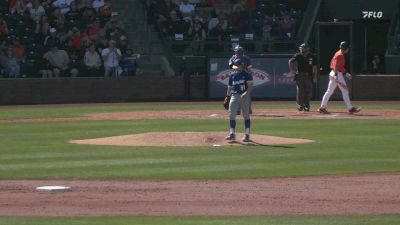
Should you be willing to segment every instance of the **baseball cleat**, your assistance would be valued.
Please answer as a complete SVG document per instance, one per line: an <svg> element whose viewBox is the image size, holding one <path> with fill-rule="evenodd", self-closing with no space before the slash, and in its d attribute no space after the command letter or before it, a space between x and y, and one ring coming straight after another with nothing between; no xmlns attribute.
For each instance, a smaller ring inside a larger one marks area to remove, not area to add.
<svg viewBox="0 0 400 225"><path fill-rule="evenodd" d="M350 110L347 111L351 114L352 113L357 113L361 111L361 108L352 107Z"/></svg>
<svg viewBox="0 0 400 225"><path fill-rule="evenodd" d="M242 141L245 142L250 142L250 135L247 134L243 137Z"/></svg>
<svg viewBox="0 0 400 225"><path fill-rule="evenodd" d="M235 140L235 134L230 134L224 139L232 141Z"/></svg>
<svg viewBox="0 0 400 225"><path fill-rule="evenodd" d="M329 114L329 112L324 108L319 108L319 110L318 110L320 114Z"/></svg>
<svg viewBox="0 0 400 225"><path fill-rule="evenodd" d="M310 111L310 107L305 106L304 109L304 111L309 112Z"/></svg>
<svg viewBox="0 0 400 225"><path fill-rule="evenodd" d="M302 106L300 106L298 107L297 108L298 111L303 111L304 109L304 107Z"/></svg>

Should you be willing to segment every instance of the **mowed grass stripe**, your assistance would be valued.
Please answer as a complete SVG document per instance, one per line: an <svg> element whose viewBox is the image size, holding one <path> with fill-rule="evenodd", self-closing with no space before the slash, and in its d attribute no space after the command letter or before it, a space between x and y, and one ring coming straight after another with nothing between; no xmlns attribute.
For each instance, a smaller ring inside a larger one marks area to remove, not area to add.
<svg viewBox="0 0 400 225"><path fill-rule="evenodd" d="M69 118L78 117L93 113L123 112L132 111L140 111L149 110L153 111L170 110L205 110L222 109L222 99L221 101L185 103L131 103L97 104L81 104L59 105L44 105L22 106L10 106L0 107L0 120L11 119L45 118ZM289 109L296 110L295 101L253 101L253 105L254 109ZM364 110L371 109L379 109L383 110L394 109L400 110L400 105L395 102L353 102L355 105L362 106ZM332 101L328 104L330 109L345 109L344 101ZM320 103L318 100L311 103L313 111L318 108Z"/></svg>
<svg viewBox="0 0 400 225"><path fill-rule="evenodd" d="M253 133L288 137L314 139L316 143L287 146L227 147L176 148L96 146L69 144L68 140L92 138L159 131L226 131L228 127L228 120L145 120L143 121L95 121L3 124L0 128L0 154L5 157L0 157L0 179L56 179L69 178L92 179L112 179L116 178L131 179L212 179L235 178L252 178L278 176L291 176L365 172L387 172L400 171L398 146L400 141L397 137L400 121L394 120L253 120ZM238 131L243 130L243 121L238 121Z"/></svg>

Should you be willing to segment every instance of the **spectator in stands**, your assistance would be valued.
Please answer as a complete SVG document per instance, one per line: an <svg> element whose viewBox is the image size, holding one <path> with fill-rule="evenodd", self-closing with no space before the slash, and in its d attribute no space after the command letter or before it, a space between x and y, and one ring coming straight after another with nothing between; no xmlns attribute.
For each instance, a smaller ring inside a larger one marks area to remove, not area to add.
<svg viewBox="0 0 400 225"><path fill-rule="evenodd" d="M43 57L43 58L47 60L49 64L49 70L51 70L54 77L65 76L70 75L68 74L69 70L69 66L70 60L68 55L66 51L62 50L59 49L57 45L52 45L50 49Z"/></svg>
<svg viewBox="0 0 400 225"><path fill-rule="evenodd" d="M79 19L79 24L74 25L77 26L79 26L80 29L87 29L93 22L94 21L98 18L96 13L94 9L92 8L85 8L82 13L82 15Z"/></svg>
<svg viewBox="0 0 400 225"><path fill-rule="evenodd" d="M276 0L272 2L272 4L267 13L268 15L274 18L280 17L282 16L281 13L281 9L282 5L280 4L278 0Z"/></svg>
<svg viewBox="0 0 400 225"><path fill-rule="evenodd" d="M160 30L161 30L163 23L164 23L168 20L169 16L169 13L173 10L177 12L179 11L179 9L178 5L177 5L170 0L164 0L164 2L158 6L157 6L154 14L155 20L157 24L157 29Z"/></svg>
<svg viewBox="0 0 400 225"><path fill-rule="evenodd" d="M46 59L42 58L40 59L42 60L37 63L40 65L39 74L41 74L42 78L52 78L53 76L53 71L49 69L49 63Z"/></svg>
<svg viewBox="0 0 400 225"><path fill-rule="evenodd" d="M120 37L117 42L117 48L120 49L120 50L123 54L126 53L126 49L131 46L128 46L127 37L123 35L121 36Z"/></svg>
<svg viewBox="0 0 400 225"><path fill-rule="evenodd" d="M66 26L64 21L62 20L60 20L57 24L56 26L57 34L58 39L59 37L60 43L64 43L67 37L71 35L69 32L70 31L68 27Z"/></svg>
<svg viewBox="0 0 400 225"><path fill-rule="evenodd" d="M2 15L0 15L0 41L2 41L8 36L9 32L7 24L8 23L4 20Z"/></svg>
<svg viewBox="0 0 400 225"><path fill-rule="evenodd" d="M122 56L121 51L117 48L116 47L116 43L114 40L110 40L108 48L102 50L101 55L103 59L104 63L105 74L104 75L105 77L109 77L110 75L114 76L118 76L117 71L118 73L119 63L120 59L121 61Z"/></svg>
<svg viewBox="0 0 400 225"><path fill-rule="evenodd" d="M162 33L164 37L167 37L171 39L171 38L175 36L175 34L186 34L188 30L188 28L187 23L183 22L178 16L176 11L174 10L173 9L170 13L170 15L169 20L165 22L162 29Z"/></svg>
<svg viewBox="0 0 400 225"><path fill-rule="evenodd" d="M112 11L113 13L112 5L110 1L111 0L104 0L104 5L99 8L98 11L100 17L104 19L109 19L107 18L111 17Z"/></svg>
<svg viewBox="0 0 400 225"><path fill-rule="evenodd" d="M199 20L195 20L192 24L188 31L188 35L191 39L192 37L192 43L191 45L193 54L194 53L203 53L204 51L205 42L206 38L206 32Z"/></svg>
<svg viewBox="0 0 400 225"><path fill-rule="evenodd" d="M101 22L99 18L96 18L96 19L93 24L90 25L87 32L88 37L94 42L96 42L103 38L105 35L105 33L103 29L100 24Z"/></svg>
<svg viewBox="0 0 400 225"><path fill-rule="evenodd" d="M105 2L104 4L104 0L93 0L92 5L92 6L97 12L103 5L104 7Z"/></svg>
<svg viewBox="0 0 400 225"><path fill-rule="evenodd" d="M54 8L60 8L61 12L61 14L65 14L69 12L70 10L70 4L75 1L73 0L55 0L52 4Z"/></svg>
<svg viewBox="0 0 400 225"><path fill-rule="evenodd" d="M284 15L282 20L280 21L278 25L279 31L281 38L290 39L294 38L296 35L296 27L294 21L290 19L289 15Z"/></svg>
<svg viewBox="0 0 400 225"><path fill-rule="evenodd" d="M40 0L40 4L46 9L51 6L51 5L53 1L54 0Z"/></svg>
<svg viewBox="0 0 400 225"><path fill-rule="evenodd" d="M92 76L99 76L101 73L101 66L102 62L99 53L96 51L94 43L93 45L92 43L89 48L88 47L84 56L85 75Z"/></svg>
<svg viewBox="0 0 400 225"><path fill-rule="evenodd" d="M181 12L183 20L188 21L192 21L192 18L195 12L195 6L189 3L189 0L182 0L182 2L179 6L180 14Z"/></svg>
<svg viewBox="0 0 400 225"><path fill-rule="evenodd" d="M27 1L25 0L12 0L10 1L9 10L11 14L17 13L15 14L24 14L27 9Z"/></svg>
<svg viewBox="0 0 400 225"><path fill-rule="evenodd" d="M20 76L20 61L13 53L12 48L9 48L4 56L3 54L1 59L2 65L3 69L4 67L4 72L7 77L12 78L16 78Z"/></svg>
<svg viewBox="0 0 400 225"><path fill-rule="evenodd" d="M203 18L204 21L202 22L206 22L209 21L212 17L212 13L213 9L212 7L207 0L201 0L199 4L196 8L196 16Z"/></svg>
<svg viewBox="0 0 400 225"><path fill-rule="evenodd" d="M261 40L264 41L269 41L271 40L271 36L272 26L268 23L264 23L262 27L262 31Z"/></svg>
<svg viewBox="0 0 400 225"><path fill-rule="evenodd" d="M41 19L40 20L39 28L37 32L38 36L40 40L44 40L48 33L51 28L50 27L50 23L49 23L47 15L42 15Z"/></svg>
<svg viewBox="0 0 400 225"><path fill-rule="evenodd" d="M57 32L56 28L50 28L50 31L49 35L46 36L44 42L44 47L45 45L46 49L50 49L51 46L58 46L62 43L61 42L58 36L57 37Z"/></svg>
<svg viewBox="0 0 400 225"><path fill-rule="evenodd" d="M80 0L79 4L77 4L77 8L82 11L87 8L93 8L92 3L94 1L90 0Z"/></svg>
<svg viewBox="0 0 400 225"><path fill-rule="evenodd" d="M40 24L40 20L42 16L46 14L45 10L41 4L40 4L39 0L33 0L32 5L32 6L29 11L30 15L32 19L35 23L36 25L35 29L35 33L37 33L39 32Z"/></svg>
<svg viewBox="0 0 400 225"><path fill-rule="evenodd" d="M246 10L246 4L244 3L247 3L242 1L242 0L236 0L232 7L232 11L237 12L241 12Z"/></svg>
<svg viewBox="0 0 400 225"><path fill-rule="evenodd" d="M108 22L104 25L104 29L106 32L110 29L120 28L120 30L122 30L124 29L124 25L122 21L120 21L119 17L119 13L117 12L112 12L112 16Z"/></svg>
<svg viewBox="0 0 400 225"><path fill-rule="evenodd" d="M83 50L83 45L86 40L86 42L90 41L86 33L81 33L81 32L77 27L73 27L71 31L72 31L72 35L70 36L72 43L74 51L75 53L76 51L78 55L80 55L82 48ZM82 54L83 56L83 53Z"/></svg>
<svg viewBox="0 0 400 225"><path fill-rule="evenodd" d="M371 60L372 68L372 72L375 74L380 74L381 72L382 65L381 60L379 56L380 55L375 55L372 61Z"/></svg>
<svg viewBox="0 0 400 225"><path fill-rule="evenodd" d="M231 15L232 13L232 5L230 1L231 0L222 0L221 4L217 5L217 7L216 8L221 12L226 15Z"/></svg>
<svg viewBox="0 0 400 225"><path fill-rule="evenodd" d="M217 37L219 41L225 40L224 39L228 24L228 22L225 17L223 13L221 13L218 15L216 15L215 12L213 18L211 18L208 24L208 36L211 37Z"/></svg>
<svg viewBox="0 0 400 225"><path fill-rule="evenodd" d="M271 43L272 37L272 33L271 35L272 30L272 26L269 25L271 24L265 23L264 23L262 27L262 30L261 39L264 43L263 46L265 46L264 50L270 52L272 49L272 41Z"/></svg>
<svg viewBox="0 0 400 225"><path fill-rule="evenodd" d="M18 37L14 36L12 39L12 43L11 48L13 54L20 62L24 62L25 60L25 49L23 45L20 42Z"/></svg>
<svg viewBox="0 0 400 225"><path fill-rule="evenodd" d="M72 19L72 21L79 20L80 16L81 16L76 2L74 1L70 3L70 10L66 13L65 14L65 18L67 21L71 21Z"/></svg>
<svg viewBox="0 0 400 225"><path fill-rule="evenodd" d="M121 64L123 71L121 75L122 76L136 76L138 67L137 63L138 55L135 55L132 48L131 47L127 47L124 53L122 62Z"/></svg>
<svg viewBox="0 0 400 225"><path fill-rule="evenodd" d="M65 21L65 18L63 14L61 13L61 9L59 8L54 8L54 9L51 14L49 18L50 25L53 27L56 27L59 21Z"/></svg>

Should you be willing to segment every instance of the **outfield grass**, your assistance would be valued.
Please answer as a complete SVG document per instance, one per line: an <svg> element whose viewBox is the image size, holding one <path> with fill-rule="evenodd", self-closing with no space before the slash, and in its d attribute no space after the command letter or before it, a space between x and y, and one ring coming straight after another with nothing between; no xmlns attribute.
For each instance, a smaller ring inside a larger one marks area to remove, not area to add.
<svg viewBox="0 0 400 225"><path fill-rule="evenodd" d="M69 140L112 136L155 131L223 131L228 130L227 120L142 120L140 121L93 121L3 124L0 128L0 179L67 179L71 178L92 179L208 179L239 178L254 178L278 176L294 176L372 172L385 172L400 171L400 152L398 148L400 141L398 137L400 126L400 120L253 120L253 133L289 137L313 139L316 143L284 146L198 147L130 147L96 146L69 144ZM244 129L240 120L238 130Z"/></svg>
<svg viewBox="0 0 400 225"><path fill-rule="evenodd" d="M222 101L217 101L213 102L183 103L172 104L166 103L135 103L131 104L127 103L115 104L83 104L61 105L25 106L12 107L7 106L0 107L0 119L38 118L46 117L51 118L77 117L92 113L105 112L119 112L137 110L171 110L222 109ZM268 108L275 109L295 109L295 104L293 101L259 102L255 101L253 104L253 108L268 109ZM356 102L353 104L361 106L366 109L400 109L400 104L395 104L392 102ZM333 101L329 105L329 109L344 109L345 107L342 101L337 102ZM319 102L313 102L312 105L314 109L318 108Z"/></svg>
<svg viewBox="0 0 400 225"><path fill-rule="evenodd" d="M228 120L151 120L129 121L96 121L17 123L0 123L0 179L162 179L223 179L254 178L282 176L295 176L376 172L400 172L399 132L400 128L400 120L253 120L253 133L289 137L313 139L316 143L281 146L198 147L167 147L169 148L94 146L69 144L68 140L102 137L156 131L226 131L228 127ZM400 216L370 216L366 217L206 217L157 217L153 218L127 217L64 218L60 217L0 217L0 225L29 225L38 224L47 225L114 224L118 225L141 224L157 225L162 224L224 224L329 225L343 224L354 225L387 225L400 224ZM53 108L49 106L11 107L0 107L0 119L13 118L66 117L80 116L87 113L137 110L188 109L194 107L200 109L214 109L215 103L210 105L202 104L194 106L188 105L152 105L147 104L129 105L64 105ZM256 102L255 107L273 107L292 108L292 103L261 104ZM383 105L368 103L368 108L374 109L385 108L398 109L398 105L389 104ZM243 129L242 120L238 124L238 130ZM341 101L332 107L343 107Z"/></svg>

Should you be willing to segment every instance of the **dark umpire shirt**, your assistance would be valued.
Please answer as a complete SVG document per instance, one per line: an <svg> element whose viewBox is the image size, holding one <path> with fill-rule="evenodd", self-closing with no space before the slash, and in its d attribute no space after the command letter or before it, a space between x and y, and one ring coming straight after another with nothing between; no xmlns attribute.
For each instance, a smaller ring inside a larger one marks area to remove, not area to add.
<svg viewBox="0 0 400 225"><path fill-rule="evenodd" d="M299 73L309 73L309 75L312 75L313 69L312 71L313 66L315 66L317 65L316 58L313 54L309 53L308 54L308 55L304 57L301 53L296 53L290 60L293 62L297 62L297 68Z"/></svg>

